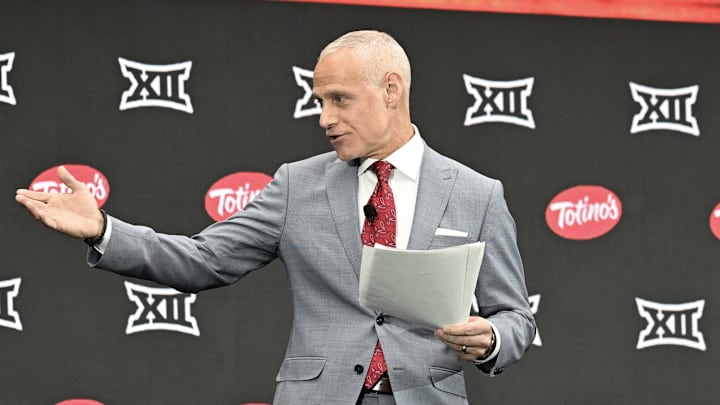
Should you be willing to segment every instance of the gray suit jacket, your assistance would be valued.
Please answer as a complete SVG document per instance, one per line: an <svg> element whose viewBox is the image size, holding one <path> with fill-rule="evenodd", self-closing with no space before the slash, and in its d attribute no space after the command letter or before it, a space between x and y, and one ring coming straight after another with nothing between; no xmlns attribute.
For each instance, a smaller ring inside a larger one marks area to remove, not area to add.
<svg viewBox="0 0 720 405"><path fill-rule="evenodd" d="M284 263L292 291L293 323L285 359L277 375L275 404L354 404L361 391L367 367L377 339L382 343L396 402L400 404L467 404L462 359L435 338L432 331L386 315L383 324L376 322L376 314L358 304L358 292L361 246L357 201L357 162L339 161L333 151L301 161L282 165L271 182L244 210L225 221L213 224L192 238L162 234L112 218L113 231L103 256L90 249L88 264L127 276L153 280L183 291L196 291L230 284L279 257ZM415 215L408 249L435 249L477 241L486 241L486 247L476 291L481 315L492 321L501 336L501 350L492 364L479 367L494 376L519 359L529 347L534 336L535 324L529 305L520 255L516 244L515 225L504 200L502 185L426 147L421 168ZM437 227L468 232L468 238L435 235Z"/></svg>

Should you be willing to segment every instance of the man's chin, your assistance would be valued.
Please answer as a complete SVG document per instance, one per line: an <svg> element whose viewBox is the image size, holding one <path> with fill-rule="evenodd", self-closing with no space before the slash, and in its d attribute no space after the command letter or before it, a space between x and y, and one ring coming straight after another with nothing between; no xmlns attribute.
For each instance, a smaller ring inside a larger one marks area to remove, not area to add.
<svg viewBox="0 0 720 405"><path fill-rule="evenodd" d="M353 154L338 148L334 148L337 156L340 160L347 161L353 160L359 158Z"/></svg>

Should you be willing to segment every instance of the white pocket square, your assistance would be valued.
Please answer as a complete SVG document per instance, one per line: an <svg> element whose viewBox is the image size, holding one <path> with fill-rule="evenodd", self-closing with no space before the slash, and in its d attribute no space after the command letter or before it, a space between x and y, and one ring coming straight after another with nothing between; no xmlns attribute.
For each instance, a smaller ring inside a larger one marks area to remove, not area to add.
<svg viewBox="0 0 720 405"><path fill-rule="evenodd" d="M436 232L435 233L436 236L443 236L462 237L468 237L468 233L466 232L455 230L443 228L437 228Z"/></svg>

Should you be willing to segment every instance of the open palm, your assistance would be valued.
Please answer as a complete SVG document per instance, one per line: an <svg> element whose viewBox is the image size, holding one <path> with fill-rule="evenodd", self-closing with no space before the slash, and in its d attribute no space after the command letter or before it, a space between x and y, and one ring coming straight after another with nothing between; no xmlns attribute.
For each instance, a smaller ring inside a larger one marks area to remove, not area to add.
<svg viewBox="0 0 720 405"><path fill-rule="evenodd" d="M103 217L99 210L95 199L84 184L73 177L64 166L59 166L57 172L60 180L72 190L70 193L54 193L40 192L23 189L16 190L16 201L25 207L30 213L34 217L50 228L70 236L81 238L93 238L99 235L102 229Z"/></svg>

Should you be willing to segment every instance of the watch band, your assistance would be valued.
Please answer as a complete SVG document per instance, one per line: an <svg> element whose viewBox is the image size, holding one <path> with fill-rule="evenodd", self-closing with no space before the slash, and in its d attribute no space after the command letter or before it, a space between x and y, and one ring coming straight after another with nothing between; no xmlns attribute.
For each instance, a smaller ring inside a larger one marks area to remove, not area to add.
<svg viewBox="0 0 720 405"><path fill-rule="evenodd" d="M491 335L491 344L483 355L476 360L484 360L488 358L494 351L496 346L496 340L494 330L493 328Z"/></svg>
<svg viewBox="0 0 720 405"><path fill-rule="evenodd" d="M99 209L103 219L103 225L100 233L97 237L93 238L85 238L84 240L90 247L94 246L102 241L104 237L105 233L107 229L107 215L104 209Z"/></svg>

